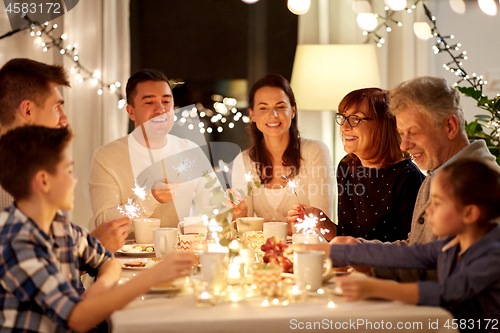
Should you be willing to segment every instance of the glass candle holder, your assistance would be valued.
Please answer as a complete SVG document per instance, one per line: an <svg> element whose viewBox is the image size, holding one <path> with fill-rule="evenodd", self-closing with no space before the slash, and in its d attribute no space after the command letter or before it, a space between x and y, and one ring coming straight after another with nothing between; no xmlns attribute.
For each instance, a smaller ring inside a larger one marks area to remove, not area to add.
<svg viewBox="0 0 500 333"><path fill-rule="evenodd" d="M218 295L217 291L214 286L206 282L202 281L194 281L193 286L193 293L195 301L195 306L200 307L208 307L216 305L218 302Z"/></svg>

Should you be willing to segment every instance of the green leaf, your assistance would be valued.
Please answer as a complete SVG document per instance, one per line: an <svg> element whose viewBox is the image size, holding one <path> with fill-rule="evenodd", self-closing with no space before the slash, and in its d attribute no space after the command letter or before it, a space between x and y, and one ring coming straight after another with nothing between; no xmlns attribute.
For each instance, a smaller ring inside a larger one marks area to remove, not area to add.
<svg viewBox="0 0 500 333"><path fill-rule="evenodd" d="M491 117L490 115L479 114L481 115L475 115L474 117L481 120L488 121L492 118Z"/></svg>
<svg viewBox="0 0 500 333"><path fill-rule="evenodd" d="M470 87L457 87L457 88L460 92L466 96L472 97L473 99L478 100L482 97L482 92L479 90L474 89L476 88Z"/></svg>
<svg viewBox="0 0 500 333"><path fill-rule="evenodd" d="M216 183L216 179L214 178L212 179L205 184L205 188L212 188L215 184Z"/></svg>
<svg viewBox="0 0 500 333"><path fill-rule="evenodd" d="M492 110L500 111L500 97L495 103L492 108L494 109Z"/></svg>

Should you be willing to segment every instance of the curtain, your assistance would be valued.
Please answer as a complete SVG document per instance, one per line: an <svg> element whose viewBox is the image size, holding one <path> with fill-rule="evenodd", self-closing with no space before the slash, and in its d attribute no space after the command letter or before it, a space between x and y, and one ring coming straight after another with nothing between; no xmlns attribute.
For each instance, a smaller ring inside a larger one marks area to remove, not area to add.
<svg viewBox="0 0 500 333"><path fill-rule="evenodd" d="M34 37L29 36L29 31L23 31L0 41L0 67L11 58L24 57L51 64L60 64L67 68L72 88L62 88L65 101L64 107L75 135L72 144L74 163L74 171L79 180L75 190L75 206L70 215L72 221L80 225L93 228L93 224L88 223L92 216L88 186L89 167L94 151L102 145L127 134L128 118L125 108L118 109L118 97L105 88L102 95L98 95L97 91L101 86L93 86L90 79L78 84L76 72L72 71L75 63L54 49L44 53ZM55 36L67 33L66 43L71 44L78 43L77 48L80 64L92 72L99 70L105 83L121 82L123 97L126 81L130 75L129 0L86 0L80 2L70 11L50 23L60 25ZM1 10L0 19L0 35L11 29L5 10Z"/></svg>

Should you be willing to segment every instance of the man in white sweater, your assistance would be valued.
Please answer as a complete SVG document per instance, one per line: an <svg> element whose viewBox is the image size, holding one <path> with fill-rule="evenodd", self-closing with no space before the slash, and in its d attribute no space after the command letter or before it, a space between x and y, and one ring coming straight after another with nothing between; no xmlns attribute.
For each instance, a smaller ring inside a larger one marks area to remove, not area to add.
<svg viewBox="0 0 500 333"><path fill-rule="evenodd" d="M121 209L130 202L141 207L140 217L160 218L162 227L173 227L186 216L193 214L193 210L202 211L207 208L210 197L205 180L202 176L202 171L212 171L212 167L198 145L191 141L169 134L174 124L174 100L167 79L163 73L155 70L145 69L134 74L128 81L126 89L127 99L127 112L136 129L128 135L101 147L95 152L91 165L89 185L92 206L94 214L93 219L97 227L102 223L122 216ZM176 168L179 163L187 160L192 162L196 171L190 170L191 177L180 175ZM144 188L140 195L136 192L138 188Z"/></svg>
<svg viewBox="0 0 500 333"><path fill-rule="evenodd" d="M63 108L64 100L59 87L60 85L70 87L65 70L60 66L50 65L23 58L17 58L9 61L0 69L0 117L1 135L16 128L28 125L36 125L50 127L59 127L68 125L68 119ZM130 219L122 217L102 225L90 234L99 239L106 248L113 252L119 249L124 244ZM0 186L0 209L3 210L12 205L14 201L13 197Z"/></svg>

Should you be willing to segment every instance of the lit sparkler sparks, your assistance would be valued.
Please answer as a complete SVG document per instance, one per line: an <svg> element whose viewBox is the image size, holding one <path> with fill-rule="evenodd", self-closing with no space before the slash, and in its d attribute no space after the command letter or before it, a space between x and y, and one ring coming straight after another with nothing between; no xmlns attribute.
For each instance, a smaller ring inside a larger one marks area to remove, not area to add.
<svg viewBox="0 0 500 333"><path fill-rule="evenodd" d="M317 225L319 221L323 221L327 219L325 217L319 218L315 216L311 213L312 214L305 215L303 219L296 219L301 223L296 223L295 226L298 233L309 234L317 234L322 237L324 241L328 243L328 241L323 234L331 232L327 229L321 228L323 229L319 230ZM323 213L320 213L320 217L324 215Z"/></svg>
<svg viewBox="0 0 500 333"><path fill-rule="evenodd" d="M286 181L287 179L287 187L290 191L296 195L297 199L298 199L297 189L298 190L300 186L300 179L291 179L290 178L284 175L282 176Z"/></svg>
<svg viewBox="0 0 500 333"><path fill-rule="evenodd" d="M253 179L252 178L251 171L250 171L246 173L245 172L244 178L245 182L248 182L246 183L252 182Z"/></svg>
<svg viewBox="0 0 500 333"><path fill-rule="evenodd" d="M221 159L219 159L218 164L224 178L225 183L226 185L226 189L229 190L230 190L230 186L226 173L229 172L229 168L225 162ZM232 204L233 202L234 204L234 197L231 191L228 191L227 195Z"/></svg>
<svg viewBox="0 0 500 333"><path fill-rule="evenodd" d="M144 200L146 196L146 192L145 189L146 185L142 187L139 186L136 180L135 187L133 190L134 194L141 200Z"/></svg>
<svg viewBox="0 0 500 333"><path fill-rule="evenodd" d="M176 179L182 173L189 171L194 165L194 161L192 161L187 158L185 158L180 164L178 167L173 167L178 173L176 177Z"/></svg>
<svg viewBox="0 0 500 333"><path fill-rule="evenodd" d="M142 213L143 209L139 204L135 203L134 199L129 198L126 204L120 205L118 207L119 212L123 215L127 216L131 218L136 218L140 217L141 213Z"/></svg>

